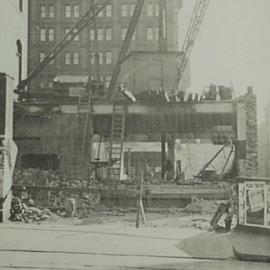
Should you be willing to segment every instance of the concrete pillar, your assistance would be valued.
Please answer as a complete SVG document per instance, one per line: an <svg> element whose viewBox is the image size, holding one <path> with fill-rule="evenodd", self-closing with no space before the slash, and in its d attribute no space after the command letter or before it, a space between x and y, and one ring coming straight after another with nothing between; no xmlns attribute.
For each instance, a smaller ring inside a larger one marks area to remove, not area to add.
<svg viewBox="0 0 270 270"><path fill-rule="evenodd" d="M10 213L11 198L11 194L12 180L16 157L17 153L17 148L13 140L13 97L14 99L13 90L13 83L14 79L3 73L0 73L0 223L8 220Z"/></svg>
<svg viewBox="0 0 270 270"><path fill-rule="evenodd" d="M167 139L168 152L167 157L167 173L166 177L168 181L169 180L174 179L175 175L175 139L173 135L169 135Z"/></svg>
<svg viewBox="0 0 270 270"><path fill-rule="evenodd" d="M166 170L166 134L164 133L162 133L161 138L161 179L165 180Z"/></svg>

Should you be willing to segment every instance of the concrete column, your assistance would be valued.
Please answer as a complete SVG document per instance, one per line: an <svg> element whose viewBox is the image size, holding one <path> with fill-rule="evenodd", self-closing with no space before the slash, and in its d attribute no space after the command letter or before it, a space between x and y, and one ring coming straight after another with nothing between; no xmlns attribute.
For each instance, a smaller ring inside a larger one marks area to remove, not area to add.
<svg viewBox="0 0 270 270"><path fill-rule="evenodd" d="M161 179L165 180L166 170L166 134L164 133L162 133L161 138Z"/></svg>
<svg viewBox="0 0 270 270"><path fill-rule="evenodd" d="M13 84L14 79L3 73L0 73L0 222L7 221L10 215L11 195L12 180L15 163L17 152L17 148L13 140L13 89L14 91Z"/></svg>
<svg viewBox="0 0 270 270"><path fill-rule="evenodd" d="M168 181L169 180L174 179L175 175L175 139L173 135L169 135L167 139L168 152L167 159L167 173L166 177Z"/></svg>

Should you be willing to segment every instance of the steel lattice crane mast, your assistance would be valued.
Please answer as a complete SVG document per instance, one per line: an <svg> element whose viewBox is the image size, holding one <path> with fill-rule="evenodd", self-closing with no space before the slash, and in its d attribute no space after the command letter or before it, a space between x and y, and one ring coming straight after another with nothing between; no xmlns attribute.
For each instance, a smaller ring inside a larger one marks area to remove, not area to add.
<svg viewBox="0 0 270 270"><path fill-rule="evenodd" d="M180 83L182 78L192 50L194 44L201 26L209 3L209 0L196 0L191 19L190 20L187 32L184 41L181 52L178 54L177 58L177 82L178 88L180 87Z"/></svg>

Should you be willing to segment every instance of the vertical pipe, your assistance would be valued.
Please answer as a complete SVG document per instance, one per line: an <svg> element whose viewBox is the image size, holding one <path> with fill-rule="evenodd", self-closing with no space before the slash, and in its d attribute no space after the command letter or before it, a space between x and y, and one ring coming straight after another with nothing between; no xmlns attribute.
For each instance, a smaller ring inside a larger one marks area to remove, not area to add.
<svg viewBox="0 0 270 270"><path fill-rule="evenodd" d="M161 179L164 180L165 180L166 168L166 135L164 131L162 131L161 138Z"/></svg>

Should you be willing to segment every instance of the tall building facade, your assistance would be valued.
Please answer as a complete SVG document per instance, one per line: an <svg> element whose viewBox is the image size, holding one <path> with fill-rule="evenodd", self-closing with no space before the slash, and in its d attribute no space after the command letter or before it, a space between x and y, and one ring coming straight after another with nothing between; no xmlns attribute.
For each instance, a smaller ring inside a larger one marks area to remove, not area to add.
<svg viewBox="0 0 270 270"><path fill-rule="evenodd" d="M97 35L95 35L95 30L92 23L88 28L83 30L39 75L31 82L31 91L41 91L48 90L53 88L53 80L60 75L82 76L90 75L95 76L99 75L101 81L108 85L111 77L113 67L119 53L120 48L125 36L131 17L136 5L136 0L112 0L100 13L96 19L96 29ZM89 8L90 0L29 0L29 36L28 73L42 61L48 52L79 19ZM159 35L160 17L160 5L164 5L166 12L164 19L162 23L166 33L166 47L168 51L178 51L177 36L177 24L179 12L182 6L182 0L146 0L141 16L131 43L130 50L135 51L155 51L159 49L159 43L158 39ZM96 62L98 58L94 56L96 51L98 51L99 66Z"/></svg>

